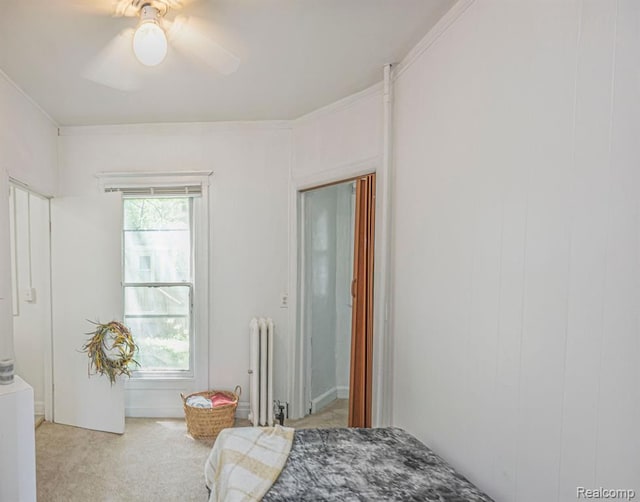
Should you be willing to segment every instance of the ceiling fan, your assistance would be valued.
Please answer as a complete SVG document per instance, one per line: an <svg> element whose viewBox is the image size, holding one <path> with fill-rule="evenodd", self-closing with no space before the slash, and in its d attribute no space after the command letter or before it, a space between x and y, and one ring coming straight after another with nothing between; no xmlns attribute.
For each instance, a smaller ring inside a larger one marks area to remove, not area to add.
<svg viewBox="0 0 640 502"><path fill-rule="evenodd" d="M83 74L85 78L109 87L125 91L132 91L141 88L143 80L150 67L158 66L165 60L170 46L182 55L223 75L228 75L238 70L240 59L216 43L212 27L205 20L179 15L170 21L167 15L171 10L180 10L193 0L112 0L110 6L105 5L105 0L85 0L84 7L90 7L93 12L102 13L110 12L113 17L139 17L138 26L126 28L110 41L107 45L87 67Z"/></svg>

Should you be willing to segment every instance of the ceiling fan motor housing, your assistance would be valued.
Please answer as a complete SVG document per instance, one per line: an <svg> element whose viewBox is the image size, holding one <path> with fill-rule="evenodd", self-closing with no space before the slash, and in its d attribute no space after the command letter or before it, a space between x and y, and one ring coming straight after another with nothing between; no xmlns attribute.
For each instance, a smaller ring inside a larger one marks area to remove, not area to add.
<svg viewBox="0 0 640 502"><path fill-rule="evenodd" d="M141 7L139 13L141 23L149 22L153 22L158 23L159 19L167 12L162 12L155 6L150 3L147 3Z"/></svg>
<svg viewBox="0 0 640 502"><path fill-rule="evenodd" d="M181 2L174 0L122 0L116 4L114 14L117 17L123 16L128 17L142 16L143 11L147 6L157 10L159 17L164 16L170 8L181 8Z"/></svg>

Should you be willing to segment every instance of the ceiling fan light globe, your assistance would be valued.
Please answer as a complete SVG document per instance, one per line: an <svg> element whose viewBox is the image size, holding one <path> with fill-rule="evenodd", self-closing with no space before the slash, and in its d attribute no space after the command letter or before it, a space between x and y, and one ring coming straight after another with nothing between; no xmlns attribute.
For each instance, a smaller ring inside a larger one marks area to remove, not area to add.
<svg viewBox="0 0 640 502"><path fill-rule="evenodd" d="M133 50L136 57L143 65L150 66L155 66L161 63L166 58L168 44L164 30L155 22L149 21L141 23L135 33L133 39Z"/></svg>

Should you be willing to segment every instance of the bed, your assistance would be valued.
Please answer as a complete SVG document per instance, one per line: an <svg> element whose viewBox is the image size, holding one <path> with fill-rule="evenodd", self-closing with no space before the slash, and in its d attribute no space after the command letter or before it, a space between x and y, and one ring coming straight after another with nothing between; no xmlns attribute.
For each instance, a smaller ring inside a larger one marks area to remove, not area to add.
<svg viewBox="0 0 640 502"><path fill-rule="evenodd" d="M263 502L298 501L403 501L474 502L493 502L491 498L484 494L427 447L411 435L398 428L378 428L374 429L343 428L339 429L304 429L292 431L293 438L288 455L283 457L284 467L262 498ZM223 500L252 500L249 498L227 496ZM206 483L211 487L217 476L209 475ZM238 429L228 429L230 434L237 434ZM221 500L218 495L211 500Z"/></svg>

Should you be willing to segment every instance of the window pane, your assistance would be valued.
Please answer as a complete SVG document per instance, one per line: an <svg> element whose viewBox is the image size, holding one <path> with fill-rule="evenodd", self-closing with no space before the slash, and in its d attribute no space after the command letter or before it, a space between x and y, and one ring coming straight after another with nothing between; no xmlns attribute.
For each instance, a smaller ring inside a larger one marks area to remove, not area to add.
<svg viewBox="0 0 640 502"><path fill-rule="evenodd" d="M124 230L189 230L190 226L190 198L142 198L138 199L128 198L124 200Z"/></svg>
<svg viewBox="0 0 640 502"><path fill-rule="evenodd" d="M124 278L125 282L176 282L189 281L191 275L190 266L191 259L190 231L167 231L163 230L153 231L128 231L124 234L125 257L124 264L125 269Z"/></svg>
<svg viewBox="0 0 640 502"><path fill-rule="evenodd" d="M155 316L160 315L165 316L169 315L174 316L189 316L189 294L190 288L186 286L139 287L126 286L125 289L125 311L128 316Z"/></svg>
<svg viewBox="0 0 640 502"><path fill-rule="evenodd" d="M189 317L166 317L140 318L125 316L125 322L130 329L139 348L136 359L140 364L140 371L185 371L189 370Z"/></svg>
<svg viewBox="0 0 640 502"><path fill-rule="evenodd" d="M190 306L190 289L187 285L162 287L125 287L125 321L131 330L139 349L137 359L140 364L140 369L144 371L163 370L189 370L190 328L189 324Z"/></svg>
<svg viewBox="0 0 640 502"><path fill-rule="evenodd" d="M187 198L145 198L141 199L124 199L124 282L185 282L191 279L191 232L190 227L191 201Z"/></svg>

